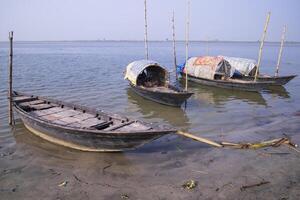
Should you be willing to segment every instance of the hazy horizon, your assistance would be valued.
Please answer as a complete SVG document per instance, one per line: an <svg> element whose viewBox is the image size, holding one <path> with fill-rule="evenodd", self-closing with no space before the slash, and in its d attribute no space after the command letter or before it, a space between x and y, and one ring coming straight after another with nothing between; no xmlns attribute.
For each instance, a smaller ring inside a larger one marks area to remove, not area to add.
<svg viewBox="0 0 300 200"><path fill-rule="evenodd" d="M0 41L7 41L9 31L15 31L15 41L100 41L104 40L111 41L142 41L144 37L144 0L109 0L111 1L97 0L76 1L68 0L43 0L45 1L31 0L22 1L14 0L2 0L0 10ZM280 42L283 26L287 24L287 29L286 40L292 42L300 42L300 28L297 21L300 17L298 10L300 6L300 1L296 0L283 1L279 0L246 0L242 1L238 0L217 0L203 1L191 0L190 35L190 40L197 41L213 41L256 42L260 40L262 35L268 10L272 13L266 38L266 41L273 42ZM163 1L155 0L147 0L148 18L148 30L149 40L154 41L164 41L168 38L170 40L172 36L171 25L171 16L174 9L175 12L176 36L178 41L185 39L185 28L186 0L167 0Z"/></svg>

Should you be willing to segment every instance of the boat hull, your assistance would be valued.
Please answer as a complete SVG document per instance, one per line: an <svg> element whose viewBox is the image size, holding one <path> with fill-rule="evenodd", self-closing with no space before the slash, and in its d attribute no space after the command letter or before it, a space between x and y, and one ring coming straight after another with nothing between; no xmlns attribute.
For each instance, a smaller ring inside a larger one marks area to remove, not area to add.
<svg viewBox="0 0 300 200"><path fill-rule="evenodd" d="M256 92L264 89L271 85L271 83L269 82L265 82L261 81L257 82L251 81L242 81L231 79L233 81L217 80L213 80L202 78L196 77L189 75L188 76L188 80L190 81L204 85L217 87L229 89L240 90L245 91L249 91ZM185 79L185 74L183 73L181 73L183 79Z"/></svg>
<svg viewBox="0 0 300 200"><path fill-rule="evenodd" d="M297 76L298 75L291 75L289 76L282 76L274 77L276 76L271 77L265 76L259 76L257 77L257 81L270 82L270 85L274 86L275 85L281 86L286 84ZM253 81L254 79L254 77L250 76L244 76L240 79L242 80Z"/></svg>
<svg viewBox="0 0 300 200"><path fill-rule="evenodd" d="M21 110L15 108L26 128L35 135L40 137L50 142L77 150L95 152L112 152L123 151L133 149L143 145L164 135L175 132L175 130L171 130L159 132L146 132L124 133L113 133L113 134L105 132L101 133L96 133L92 131L75 130L61 127L56 127L28 115Z"/></svg>
<svg viewBox="0 0 300 200"><path fill-rule="evenodd" d="M172 93L153 91L145 89L141 87L135 86L131 84L130 85L132 90L137 94L141 96L146 99L162 104L170 106L180 107L193 93L188 92Z"/></svg>

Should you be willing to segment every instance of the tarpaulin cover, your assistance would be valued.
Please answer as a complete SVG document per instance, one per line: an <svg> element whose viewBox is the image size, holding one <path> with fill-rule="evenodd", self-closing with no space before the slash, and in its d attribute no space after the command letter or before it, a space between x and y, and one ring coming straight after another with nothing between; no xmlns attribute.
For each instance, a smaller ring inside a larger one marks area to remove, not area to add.
<svg viewBox="0 0 300 200"><path fill-rule="evenodd" d="M135 61L129 64L126 68L125 76L124 79L126 79L130 81L133 85L137 85L137 81L139 76L146 68L151 67L156 67L164 73L162 73L164 77L161 78L165 81L166 81L168 76L167 70L161 65L157 62L152 60L138 60L140 61Z"/></svg>
<svg viewBox="0 0 300 200"><path fill-rule="evenodd" d="M213 57L211 56L204 56L200 57L191 57L187 62L183 70L183 72L196 77L210 79L215 79L216 74L225 76L226 77L232 77L235 71L226 60L224 60L222 56Z"/></svg>
<svg viewBox="0 0 300 200"><path fill-rule="evenodd" d="M231 66L235 68L235 70L236 70L243 75L250 75L250 73L256 66L256 61L251 59L239 58L235 57L231 57L221 56L227 61L228 61Z"/></svg>

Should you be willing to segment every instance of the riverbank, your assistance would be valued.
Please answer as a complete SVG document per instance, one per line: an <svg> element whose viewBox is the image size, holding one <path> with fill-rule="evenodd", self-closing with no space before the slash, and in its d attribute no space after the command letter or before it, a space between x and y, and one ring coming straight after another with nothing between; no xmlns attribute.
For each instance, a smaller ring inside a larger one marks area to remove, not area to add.
<svg viewBox="0 0 300 200"><path fill-rule="evenodd" d="M300 153L284 145L277 148L268 148L256 150L241 150L213 148L197 142L174 135L164 137L160 140L134 151L123 153L86 153L63 148L44 141L32 135L25 129L19 121L13 133L17 143L7 146L0 146L0 199L133 199L299 199L300 195ZM300 144L300 123L299 110L291 116L275 121L271 123L244 131L236 132L224 135L215 135L209 137L219 141L257 141L279 137L284 133L288 134L296 144ZM185 189L181 186L188 180L193 180L197 181L197 186L191 190Z"/></svg>

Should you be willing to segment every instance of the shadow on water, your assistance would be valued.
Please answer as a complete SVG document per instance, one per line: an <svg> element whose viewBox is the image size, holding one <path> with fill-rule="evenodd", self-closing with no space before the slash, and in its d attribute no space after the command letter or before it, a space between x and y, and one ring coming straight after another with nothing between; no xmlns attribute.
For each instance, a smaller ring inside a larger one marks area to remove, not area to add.
<svg viewBox="0 0 300 200"><path fill-rule="evenodd" d="M194 91L194 98L198 99L205 102L217 105L232 101L233 100L239 100L253 104L267 106L267 102L259 92L249 92L236 90L232 90L220 88L201 85L200 85L193 83L189 83L189 88L193 93Z"/></svg>
<svg viewBox="0 0 300 200"><path fill-rule="evenodd" d="M184 110L180 108L159 104L143 98L135 93L129 88L127 88L128 103L128 107L133 107L145 117L143 118L158 118L169 123L174 126L179 127L185 127L189 126L189 119Z"/></svg>
<svg viewBox="0 0 300 200"><path fill-rule="evenodd" d="M270 86L270 87L262 92L266 93L272 95L272 96L281 98L286 99L290 98L290 95L288 91L282 86Z"/></svg>

